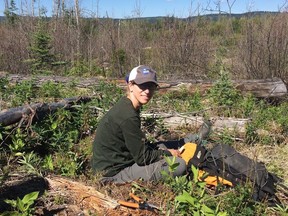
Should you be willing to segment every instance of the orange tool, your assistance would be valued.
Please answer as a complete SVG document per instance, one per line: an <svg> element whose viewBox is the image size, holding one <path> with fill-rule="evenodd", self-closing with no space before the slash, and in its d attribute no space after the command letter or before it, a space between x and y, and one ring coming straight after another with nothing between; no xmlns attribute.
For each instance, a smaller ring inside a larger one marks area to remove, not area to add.
<svg viewBox="0 0 288 216"><path fill-rule="evenodd" d="M160 210L159 207L156 206L152 204L150 204L140 198L132 193L129 193L129 196L135 200L137 202L130 202L119 200L118 203L123 206L132 208L137 209L143 209L152 211L156 210Z"/></svg>

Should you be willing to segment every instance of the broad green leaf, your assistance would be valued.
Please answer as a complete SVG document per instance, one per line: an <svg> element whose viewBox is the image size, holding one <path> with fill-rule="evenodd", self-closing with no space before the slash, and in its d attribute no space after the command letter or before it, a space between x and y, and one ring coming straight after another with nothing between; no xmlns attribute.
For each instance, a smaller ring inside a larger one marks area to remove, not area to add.
<svg viewBox="0 0 288 216"><path fill-rule="evenodd" d="M12 206L12 207L16 207L16 205L17 205L15 200L4 199L6 200L4 200L5 202L6 203Z"/></svg>
<svg viewBox="0 0 288 216"><path fill-rule="evenodd" d="M179 163L173 163L175 164L171 165L172 170L176 169L179 165Z"/></svg>
<svg viewBox="0 0 288 216"><path fill-rule="evenodd" d="M212 214L210 215L214 215L214 211L210 208L204 204L202 204L202 210L204 211L205 215Z"/></svg>
<svg viewBox="0 0 288 216"><path fill-rule="evenodd" d="M206 182L199 182L197 183L199 187L204 188L206 186Z"/></svg>
<svg viewBox="0 0 288 216"><path fill-rule="evenodd" d="M194 166L192 165L191 167L193 175L193 180L194 182L198 182L198 169Z"/></svg>
<svg viewBox="0 0 288 216"><path fill-rule="evenodd" d="M16 207L22 212L26 211L25 210L24 203L18 196L17 198L17 206Z"/></svg>
<svg viewBox="0 0 288 216"><path fill-rule="evenodd" d="M188 193L189 192L183 191L183 194L176 197L175 199L180 202L189 203L192 205L196 204L195 203L195 199Z"/></svg>
<svg viewBox="0 0 288 216"><path fill-rule="evenodd" d="M32 192L30 193L25 195L22 200L24 204L31 203L31 201L33 201L37 199L39 194L39 191L34 191L36 192Z"/></svg>

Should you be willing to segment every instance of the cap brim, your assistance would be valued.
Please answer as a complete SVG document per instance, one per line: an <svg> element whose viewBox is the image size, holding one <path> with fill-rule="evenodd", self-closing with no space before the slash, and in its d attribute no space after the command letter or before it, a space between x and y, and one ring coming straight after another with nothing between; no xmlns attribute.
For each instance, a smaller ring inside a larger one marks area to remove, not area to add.
<svg viewBox="0 0 288 216"><path fill-rule="evenodd" d="M137 84L141 84L149 82L153 82L154 83L158 86L159 85L155 80L147 79L136 79L133 81Z"/></svg>

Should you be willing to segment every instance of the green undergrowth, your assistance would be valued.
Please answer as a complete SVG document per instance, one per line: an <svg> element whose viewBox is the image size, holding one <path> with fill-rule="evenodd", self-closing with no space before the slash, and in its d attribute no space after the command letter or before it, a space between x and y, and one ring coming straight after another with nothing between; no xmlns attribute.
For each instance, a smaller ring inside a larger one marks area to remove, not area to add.
<svg viewBox="0 0 288 216"><path fill-rule="evenodd" d="M40 102L58 102L65 98L81 96L91 96L91 101L73 106L68 109L61 108L54 112L41 116L27 118L19 123L7 126L0 126L0 157L1 167L0 186L4 184L7 176L11 173L19 171L45 176L49 174L53 174L76 178L94 179L90 168L91 150L94 133L101 118L118 100L126 92L111 82L101 82L96 86L82 90L78 89L74 82L67 85L56 83L50 81L38 86L34 80L24 81L11 85L6 78L0 78L0 110ZM264 100L257 99L251 95L241 95L232 85L228 74L224 71L220 75L216 83L205 95L201 95L199 91L193 94L184 88L177 92L157 93L148 105L143 108L142 113L177 113L183 116L197 116L206 118L219 117L228 117L249 119L246 129L245 137L239 140L241 145L251 148L255 146L270 147L278 150L270 160L269 169L285 179L288 175L283 168L283 161L287 152L283 146L287 146L288 123L287 119L288 113L288 104L287 100L277 104L271 104ZM170 215L224 215L267 215L271 212L276 215L285 215L286 209L280 208L271 210L264 204L255 203L249 195L249 188L239 187L216 196L208 191L202 183L195 180L190 182L181 177L174 179L169 178L166 182L176 200L165 200L167 208L171 208ZM180 128L175 132L164 126L163 118L143 117L143 129L149 141L159 141L165 137L170 138L172 133L180 133L195 132L196 128ZM220 133L211 134L211 142L219 142L234 146L240 145L237 139L238 132L230 131L225 129Z"/></svg>

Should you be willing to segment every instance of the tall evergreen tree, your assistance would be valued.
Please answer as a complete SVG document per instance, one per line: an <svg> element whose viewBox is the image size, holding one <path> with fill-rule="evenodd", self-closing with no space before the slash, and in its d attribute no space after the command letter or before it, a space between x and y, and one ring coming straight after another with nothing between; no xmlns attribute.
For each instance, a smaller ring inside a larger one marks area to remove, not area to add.
<svg viewBox="0 0 288 216"><path fill-rule="evenodd" d="M34 73L44 72L45 73L49 73L53 64L55 60L55 56L51 53L51 49L52 47L50 43L51 43L51 38L50 34L46 31L45 23L41 17L40 19L37 27L32 37L32 42L30 47L29 48L30 52L30 56L31 58L27 61L31 64L31 68Z"/></svg>
<svg viewBox="0 0 288 216"><path fill-rule="evenodd" d="M16 4L14 0L11 0L10 2L10 6L6 7L5 11L4 12L5 17L6 17L8 24L13 25L15 25L18 18L18 14L17 16L16 11L19 9L16 6Z"/></svg>

